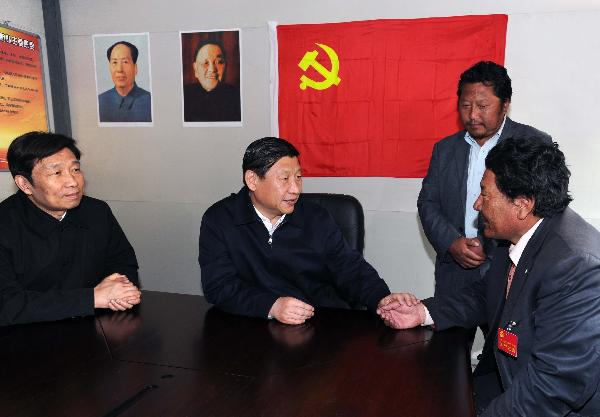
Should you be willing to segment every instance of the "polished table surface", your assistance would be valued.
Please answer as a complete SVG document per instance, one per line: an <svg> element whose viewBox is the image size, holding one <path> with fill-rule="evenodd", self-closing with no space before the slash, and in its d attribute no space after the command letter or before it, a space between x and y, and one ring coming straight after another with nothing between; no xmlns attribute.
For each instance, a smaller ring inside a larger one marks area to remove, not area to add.
<svg viewBox="0 0 600 417"><path fill-rule="evenodd" d="M0 416L248 416L281 417L328 416L351 417L360 416L461 417L474 415L471 396L471 381L466 332L457 328L435 333L426 328L397 331L386 328L376 316L365 311L317 309L315 316L305 325L294 327L267 320L229 315L211 307L199 296L144 291L141 305L126 313L103 312L94 317L0 328L0 356L2 363L0 382Z"/></svg>

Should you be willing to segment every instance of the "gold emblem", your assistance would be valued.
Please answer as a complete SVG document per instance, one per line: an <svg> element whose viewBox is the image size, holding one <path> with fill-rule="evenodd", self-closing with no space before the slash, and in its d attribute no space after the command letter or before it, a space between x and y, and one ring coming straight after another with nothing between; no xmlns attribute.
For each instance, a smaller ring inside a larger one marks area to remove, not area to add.
<svg viewBox="0 0 600 417"><path fill-rule="evenodd" d="M318 73L325 78L321 81L315 81L302 74L300 78L300 89L304 90L308 87L318 90L323 90L335 85L337 86L341 80L338 76L339 68L339 61L337 53L327 45L316 43L329 57L331 64L331 70L327 69L316 60L318 54L317 50L306 52L298 65L305 72L309 67L313 67Z"/></svg>

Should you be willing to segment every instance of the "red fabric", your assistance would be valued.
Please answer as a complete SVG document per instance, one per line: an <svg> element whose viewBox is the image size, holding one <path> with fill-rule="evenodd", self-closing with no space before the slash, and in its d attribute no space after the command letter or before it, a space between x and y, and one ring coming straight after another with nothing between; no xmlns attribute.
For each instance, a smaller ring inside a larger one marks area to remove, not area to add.
<svg viewBox="0 0 600 417"><path fill-rule="evenodd" d="M479 60L490 60L504 65L507 15L486 15L437 18L365 21L327 24L281 25L277 27L278 49L278 110L279 136L290 140L300 151L304 176L352 176L423 177L427 170L433 143L462 128L456 109L456 90L460 73ZM307 51L318 51L317 62L329 71L332 67L328 54L314 43L324 44L332 48L339 56L339 84L323 90L300 89L300 78L303 74L316 82L326 79L311 66L305 72L297 65Z"/></svg>

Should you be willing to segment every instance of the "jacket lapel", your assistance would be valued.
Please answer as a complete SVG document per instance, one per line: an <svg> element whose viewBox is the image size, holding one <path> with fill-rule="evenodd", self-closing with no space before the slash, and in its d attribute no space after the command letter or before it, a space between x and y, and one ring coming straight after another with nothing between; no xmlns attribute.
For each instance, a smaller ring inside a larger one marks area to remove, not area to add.
<svg viewBox="0 0 600 417"><path fill-rule="evenodd" d="M535 266L535 259L545 240L550 228L551 219L544 219L528 243L520 259L514 275L512 285L506 301L504 312L509 312L513 311L513 307L517 304L521 293L529 275L531 274ZM507 320L512 319L503 314L502 320ZM500 325L504 325L501 321Z"/></svg>
<svg viewBox="0 0 600 417"><path fill-rule="evenodd" d="M456 181L458 181L460 198L463 203L461 206L461 213L460 218L464 219L465 215L465 208L464 203L466 200L467 188L468 166L469 150L470 152L469 144L464 139L465 131L463 130L457 134L457 143L454 149L454 155L450 155L454 160L454 165L456 173Z"/></svg>

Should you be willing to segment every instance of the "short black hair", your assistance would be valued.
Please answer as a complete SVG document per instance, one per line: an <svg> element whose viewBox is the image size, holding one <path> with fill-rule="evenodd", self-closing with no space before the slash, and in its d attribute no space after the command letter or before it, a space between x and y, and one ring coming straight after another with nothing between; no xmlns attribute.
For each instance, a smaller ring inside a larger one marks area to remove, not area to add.
<svg viewBox="0 0 600 417"><path fill-rule="evenodd" d="M511 79L508 75L506 68L492 61L480 61L462 73L459 80L457 92L457 96L460 98L465 84L482 83L486 86L493 88L494 94L500 99L502 103L510 102L512 95Z"/></svg>
<svg viewBox="0 0 600 417"><path fill-rule="evenodd" d="M268 170L280 159L284 157L297 157L301 154L292 144L284 139L273 137L263 137L252 142L247 148L244 154L242 167L244 184L246 184L244 176L246 171L250 170L257 174L259 178L264 178Z"/></svg>
<svg viewBox="0 0 600 417"><path fill-rule="evenodd" d="M557 143L549 143L539 136L529 138L508 138L498 143L489 153L486 159L486 168L490 170L495 174L497 187L503 194L512 199L519 197L533 198L535 202L533 214L538 217L551 217L564 211L572 200L568 190L570 173L566 165L564 154L560 150Z"/></svg>
<svg viewBox="0 0 600 417"><path fill-rule="evenodd" d="M110 58L112 51L114 47L120 44L127 46L130 50L131 56L134 63L135 65L137 62L139 52L137 47L131 43L126 41L119 41L111 45L107 50L107 58L110 63Z"/></svg>
<svg viewBox="0 0 600 417"><path fill-rule="evenodd" d="M33 168L37 162L58 152L67 147L75 156L79 160L81 156L81 152L77 147L74 139L61 134L37 131L33 131L22 135L13 140L8 149L7 154L8 165L13 178L17 175L23 176L33 185L32 172Z"/></svg>
<svg viewBox="0 0 600 417"><path fill-rule="evenodd" d="M205 39L200 42L196 48L194 53L192 62L195 62L200 49L207 45L215 45L219 47L221 51L221 55L224 62L227 62L227 57L225 49L221 41L213 38L208 37L210 38L206 39Z"/></svg>

